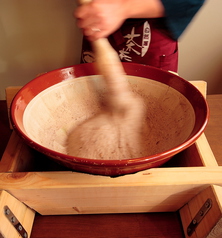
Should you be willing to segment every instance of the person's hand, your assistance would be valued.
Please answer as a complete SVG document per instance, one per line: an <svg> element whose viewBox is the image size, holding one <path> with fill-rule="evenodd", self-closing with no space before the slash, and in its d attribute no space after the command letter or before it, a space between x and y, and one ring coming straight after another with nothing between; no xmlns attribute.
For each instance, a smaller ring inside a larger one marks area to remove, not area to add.
<svg viewBox="0 0 222 238"><path fill-rule="evenodd" d="M122 24L126 18L126 10L127 6L124 0L93 0L89 3L85 4L78 7L74 13L74 15L77 19L77 26L82 29L83 33L89 40L93 41L99 38L106 37L118 29Z"/></svg>

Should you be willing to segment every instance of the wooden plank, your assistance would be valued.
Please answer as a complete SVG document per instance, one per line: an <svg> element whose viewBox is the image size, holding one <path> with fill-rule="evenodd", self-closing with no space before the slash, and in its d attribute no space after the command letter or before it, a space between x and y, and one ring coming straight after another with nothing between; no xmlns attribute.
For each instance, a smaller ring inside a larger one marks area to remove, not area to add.
<svg viewBox="0 0 222 238"><path fill-rule="evenodd" d="M87 174L71 172L40 172L0 174L0 189L4 189L8 191L20 200L41 214L79 214L102 213L142 212L152 212L175 211L179 209L202 190L209 184L217 184L222 185L222 168L218 167L193 167L191 168L156 168L130 175L113 178L102 176L96 176Z"/></svg>
<svg viewBox="0 0 222 238"><path fill-rule="evenodd" d="M120 213L133 213L156 212L162 212L177 211L180 207L194 196L197 192L202 190L202 186L196 187L195 191L188 186L182 186L175 189L175 194L172 194L171 189L167 186L145 187L136 186L138 187L123 188L118 187L100 188L96 187L86 188L81 188L57 189L41 190L37 189L32 191L33 196L29 191L25 191L23 194L19 193L19 200L23 199L29 206L34 206L35 210L44 215L61 214L87 214ZM35 199L36 195L40 198ZM162 192L156 191L158 190L162 190ZM40 201L44 198L44 202ZM30 197L29 201L26 200ZM186 191L180 191L184 189Z"/></svg>
<svg viewBox="0 0 222 238"><path fill-rule="evenodd" d="M207 96L210 109L210 119L205 131L205 134L207 138L212 150L219 165L222 166L222 152L221 154L222 145L221 140L222 142L222 124L221 119L222 121L222 94L220 95L209 95Z"/></svg>
<svg viewBox="0 0 222 238"><path fill-rule="evenodd" d="M4 213L4 206L8 206L24 228L28 234L27 238L30 237L31 232L33 223L34 222L35 212L9 194L5 191L0 191L0 232L3 237L8 238L8 237L13 238L17 238L21 237L19 234L6 217Z"/></svg>
<svg viewBox="0 0 222 238"><path fill-rule="evenodd" d="M218 166L216 159L213 153L204 133L196 140L196 142L195 143L185 150L176 155L165 164L164 166L171 167L187 167L206 166L212 166L210 167Z"/></svg>
<svg viewBox="0 0 222 238"><path fill-rule="evenodd" d="M196 140L196 142L195 143L199 153L198 153L202 162L203 166L211 167L218 166L218 165L217 161L212 151L204 133Z"/></svg>
<svg viewBox="0 0 222 238"><path fill-rule="evenodd" d="M197 139L196 144L197 147L200 155L201 155L201 159L203 164L203 166L218 166L218 164L210 147L207 141L205 134L203 134L200 136L201 137ZM203 95L206 99L207 93L207 84L205 81L201 81L190 81Z"/></svg>
<svg viewBox="0 0 222 238"><path fill-rule="evenodd" d="M221 220L222 214L222 209L221 205L222 197L221 199L222 191L222 187L213 185L207 188L201 192L191 200L188 204L183 207L180 211L181 218L184 230L185 237L187 238L189 237L194 238L200 238L208 236L209 238L212 237L209 233L214 234L214 235L218 233L220 229ZM205 202L209 197L212 201L212 206L208 213L207 213L199 224L196 228L191 237L187 233L187 228ZM212 228L214 230L211 232Z"/></svg>
<svg viewBox="0 0 222 238"><path fill-rule="evenodd" d="M188 81L195 86L203 95L206 99L207 91L207 82L201 80L198 80L194 81Z"/></svg>
<svg viewBox="0 0 222 238"><path fill-rule="evenodd" d="M25 144L23 140L19 137L15 131L13 131L8 143L5 151L0 161L0 172L16 172L29 171L33 169L33 164L34 166L33 159L33 151L29 146Z"/></svg>
<svg viewBox="0 0 222 238"><path fill-rule="evenodd" d="M181 164L182 165L178 167L191 167L204 166L203 161L200 156L199 151L197 147L196 143L195 143L187 149L183 151L177 155L175 156L180 158L177 160L179 160Z"/></svg>
<svg viewBox="0 0 222 238"><path fill-rule="evenodd" d="M185 237L189 236L187 234L187 229L189 225L193 218L191 215L188 204L185 205L179 210L180 216L182 223L183 228ZM195 232L190 236L188 237L192 238L198 238L196 232Z"/></svg>

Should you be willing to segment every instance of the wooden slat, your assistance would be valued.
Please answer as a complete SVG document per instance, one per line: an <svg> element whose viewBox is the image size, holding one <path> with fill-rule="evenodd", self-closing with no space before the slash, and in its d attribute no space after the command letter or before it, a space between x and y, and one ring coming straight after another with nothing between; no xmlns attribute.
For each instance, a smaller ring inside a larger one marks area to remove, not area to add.
<svg viewBox="0 0 222 238"><path fill-rule="evenodd" d="M0 161L0 172L16 172L29 171L33 169L33 164L34 166L33 160L33 156L32 149L27 145L24 142L17 134L15 131L13 131L8 143L5 151Z"/></svg>
<svg viewBox="0 0 222 238"><path fill-rule="evenodd" d="M222 142L222 124L221 119L222 121L222 94L220 95L210 95L206 98L208 98L208 102L210 109L210 119L205 131L205 134L207 138L215 157L219 165L222 166L222 155L221 151L222 149L222 145L221 140Z"/></svg>
<svg viewBox="0 0 222 238"><path fill-rule="evenodd" d="M0 182L2 189L6 189L12 194L30 207L42 214L73 214L106 213L137 212L151 212L176 211L202 190L209 184L217 184L222 185L222 168L218 167L214 168L210 167L193 167L191 168L156 168L130 175L114 178L71 172L36 172L24 173L0 174Z"/></svg>
<svg viewBox="0 0 222 238"><path fill-rule="evenodd" d="M9 194L5 191L0 191L0 234L4 236L2 237L9 238L17 238L21 237L19 234L6 217L4 213L4 206L8 206L13 213L22 225L27 232L28 233L28 237L26 238L30 237L31 232L33 223L34 222L35 212Z"/></svg>
<svg viewBox="0 0 222 238"><path fill-rule="evenodd" d="M181 208L179 212L180 212L180 216L182 223L183 228L185 237L187 238L188 234L187 236L187 229L189 225L193 218L191 215L188 204L185 205ZM196 232L195 232L190 236L188 237L192 238L198 238Z"/></svg>
<svg viewBox="0 0 222 238"><path fill-rule="evenodd" d="M201 136L196 142L197 147L200 155L201 155L201 159L203 164L203 166L218 166L218 164L210 147L207 141L205 134L202 134ZM207 93L207 84L205 81L201 81L202 80L198 81L190 81L203 95L206 99Z"/></svg>
<svg viewBox="0 0 222 238"><path fill-rule="evenodd" d="M207 82L200 80L196 81L188 81L195 86L203 95L206 99L207 91Z"/></svg>
<svg viewBox="0 0 222 238"><path fill-rule="evenodd" d="M222 198L221 199L222 191L222 187L214 185L212 185L207 188L200 193L191 200L188 204L183 207L180 211L181 218L184 230L185 237L188 238L202 238L208 236L208 238L212 237L216 237L211 235L215 234L214 235L218 233L220 228L222 213L222 208L221 204ZM192 236L188 236L187 232L187 228L190 223L194 218L200 209L209 197L212 201L212 207L209 211L204 217L200 223L196 228Z"/></svg>
<svg viewBox="0 0 222 238"><path fill-rule="evenodd" d="M203 166L211 167L218 166L218 164L214 155L212 151L204 133L196 140L196 142L195 143L199 153Z"/></svg>

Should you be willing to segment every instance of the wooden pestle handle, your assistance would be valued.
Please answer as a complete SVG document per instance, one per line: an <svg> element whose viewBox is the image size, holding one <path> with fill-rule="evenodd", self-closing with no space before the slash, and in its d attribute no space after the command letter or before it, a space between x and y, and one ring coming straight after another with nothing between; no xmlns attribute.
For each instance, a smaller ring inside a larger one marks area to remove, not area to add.
<svg viewBox="0 0 222 238"><path fill-rule="evenodd" d="M107 38L101 38L97 40L92 42L91 42L95 56L98 74L103 75L108 89L110 93L115 95L122 94L123 96L123 92L129 92L128 84L125 78L125 72L123 68L122 64L117 53L110 44ZM89 3L93 0L78 0L81 5Z"/></svg>

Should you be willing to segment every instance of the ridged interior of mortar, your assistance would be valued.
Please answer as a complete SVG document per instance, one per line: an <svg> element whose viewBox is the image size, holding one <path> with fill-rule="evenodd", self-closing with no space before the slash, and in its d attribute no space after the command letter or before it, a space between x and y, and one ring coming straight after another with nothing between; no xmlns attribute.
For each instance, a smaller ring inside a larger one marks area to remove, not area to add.
<svg viewBox="0 0 222 238"><path fill-rule="evenodd" d="M101 103L105 90L104 85L100 76L94 75L67 80L46 89L36 96L28 105L25 110L23 118L23 123L28 137L35 142L51 150L66 154L66 140L70 130L75 126L99 112L101 109ZM174 89L166 85L153 80L132 76L127 76L133 91L143 97L146 108L146 117L143 122L144 130L147 131L147 137L145 143L148 148L148 156L163 152L171 149L181 144L188 138L192 131L195 123L195 114L191 104L183 95ZM128 159L126 158L115 158L118 159Z"/></svg>

